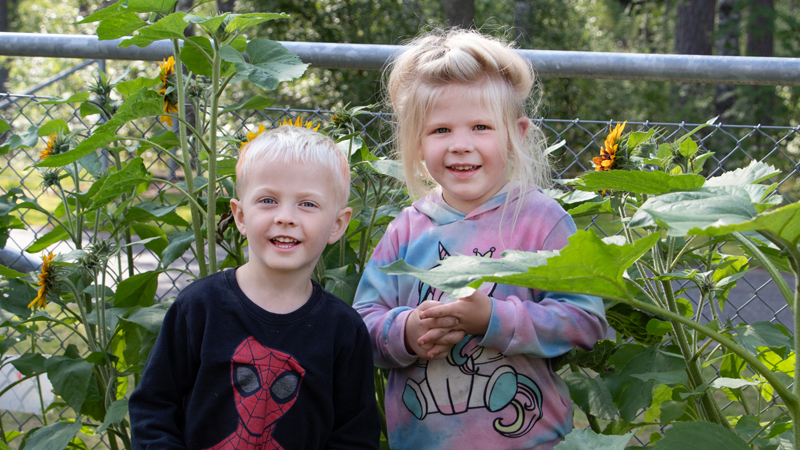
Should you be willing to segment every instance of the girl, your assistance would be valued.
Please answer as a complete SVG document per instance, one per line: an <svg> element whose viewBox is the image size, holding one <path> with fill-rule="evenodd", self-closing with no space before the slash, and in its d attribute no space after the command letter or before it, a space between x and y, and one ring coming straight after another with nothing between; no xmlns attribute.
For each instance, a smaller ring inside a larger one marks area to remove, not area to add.
<svg viewBox="0 0 800 450"><path fill-rule="evenodd" d="M534 81L532 67L508 46L476 32L457 30L441 35L431 35L415 40L396 60L388 81L389 98L397 117L397 148L411 195L426 195L404 211L389 225L363 274L354 304L369 328L376 365L391 369L386 395L386 416L391 449L551 449L572 429L572 409L566 384L551 370L548 360L578 346L589 350L607 329L602 300L592 297L539 292L507 285L485 285L469 298L453 299L409 276L389 276L377 269L399 259L427 270L451 254L471 254L496 259L507 249L531 251L561 249L576 230L570 215L534 185L546 183L549 168L541 147L541 134L527 117L526 107Z"/></svg>

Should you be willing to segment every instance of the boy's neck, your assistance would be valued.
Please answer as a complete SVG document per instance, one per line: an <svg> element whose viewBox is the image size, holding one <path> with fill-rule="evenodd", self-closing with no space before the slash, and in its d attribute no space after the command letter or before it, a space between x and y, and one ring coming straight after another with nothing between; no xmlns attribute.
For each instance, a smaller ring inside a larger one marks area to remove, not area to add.
<svg viewBox="0 0 800 450"><path fill-rule="evenodd" d="M236 270L236 279L241 289L252 302L266 311L277 314L288 314L302 307L309 299L313 291L313 287L310 277L300 273L296 276L277 276L263 273L251 263L247 263Z"/></svg>

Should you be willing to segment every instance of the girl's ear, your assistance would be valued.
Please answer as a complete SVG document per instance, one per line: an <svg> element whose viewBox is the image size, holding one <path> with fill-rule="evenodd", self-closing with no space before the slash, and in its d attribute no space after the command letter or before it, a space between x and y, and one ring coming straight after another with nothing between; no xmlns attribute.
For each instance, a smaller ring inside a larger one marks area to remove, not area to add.
<svg viewBox="0 0 800 450"><path fill-rule="evenodd" d="M520 135L520 137L524 137L530 124L531 123L529 118L525 117L520 117L517 122L518 127Z"/></svg>

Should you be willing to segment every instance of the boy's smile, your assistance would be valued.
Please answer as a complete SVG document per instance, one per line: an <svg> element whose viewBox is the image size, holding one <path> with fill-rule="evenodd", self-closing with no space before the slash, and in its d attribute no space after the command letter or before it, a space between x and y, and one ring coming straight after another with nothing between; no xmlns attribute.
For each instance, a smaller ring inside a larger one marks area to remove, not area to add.
<svg viewBox="0 0 800 450"><path fill-rule="evenodd" d="M233 214L240 232L248 238L249 260L248 265L253 265L254 272L267 277L272 276L309 278L326 245L337 241L346 228L349 217L349 208L342 208L335 194L334 178L329 169L312 164L305 165L297 162L271 162L264 159L254 162L242 192L238 193L239 199L232 201Z"/></svg>

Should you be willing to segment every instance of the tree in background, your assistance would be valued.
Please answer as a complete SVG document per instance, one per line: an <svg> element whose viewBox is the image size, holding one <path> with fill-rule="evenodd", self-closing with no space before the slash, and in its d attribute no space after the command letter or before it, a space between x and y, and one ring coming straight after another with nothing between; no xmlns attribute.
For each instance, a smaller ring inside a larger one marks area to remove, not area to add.
<svg viewBox="0 0 800 450"><path fill-rule="evenodd" d="M474 0L442 0L445 17L447 26L452 27L469 28L474 26L475 18L475 4Z"/></svg>

